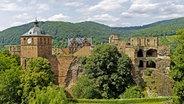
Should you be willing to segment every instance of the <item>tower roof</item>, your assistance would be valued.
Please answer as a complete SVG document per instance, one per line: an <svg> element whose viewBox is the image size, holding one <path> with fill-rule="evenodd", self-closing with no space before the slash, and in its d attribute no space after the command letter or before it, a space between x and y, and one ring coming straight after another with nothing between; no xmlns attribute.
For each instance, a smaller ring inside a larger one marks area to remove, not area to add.
<svg viewBox="0 0 184 104"><path fill-rule="evenodd" d="M32 27L29 31L22 35L23 36L51 36L47 34L46 35L45 31L44 31L39 27L39 23L36 19L34 23L34 27Z"/></svg>

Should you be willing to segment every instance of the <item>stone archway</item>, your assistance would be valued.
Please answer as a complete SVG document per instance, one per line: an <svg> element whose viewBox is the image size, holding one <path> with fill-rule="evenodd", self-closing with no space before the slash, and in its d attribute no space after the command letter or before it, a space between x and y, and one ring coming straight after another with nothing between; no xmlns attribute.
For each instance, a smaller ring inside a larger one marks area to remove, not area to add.
<svg viewBox="0 0 184 104"><path fill-rule="evenodd" d="M157 50L155 49L149 49L146 53L146 57L157 57Z"/></svg>
<svg viewBox="0 0 184 104"><path fill-rule="evenodd" d="M146 66L148 68L156 68L156 65L154 61L147 61Z"/></svg>

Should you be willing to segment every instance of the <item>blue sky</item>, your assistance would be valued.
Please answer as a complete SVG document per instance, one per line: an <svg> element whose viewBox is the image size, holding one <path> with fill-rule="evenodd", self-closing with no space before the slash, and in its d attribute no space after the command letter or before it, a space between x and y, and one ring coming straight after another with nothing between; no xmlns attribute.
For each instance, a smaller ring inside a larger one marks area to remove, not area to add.
<svg viewBox="0 0 184 104"><path fill-rule="evenodd" d="M129 26L137 26L151 23L162 20L176 18L180 17L184 17L184 0L0 0L0 31L10 27L19 25L31 22L35 20L35 17L37 17L39 21L64 21L76 23L76 22L89 21L93 21L104 24L110 26L122 26L120 27Z"/></svg>

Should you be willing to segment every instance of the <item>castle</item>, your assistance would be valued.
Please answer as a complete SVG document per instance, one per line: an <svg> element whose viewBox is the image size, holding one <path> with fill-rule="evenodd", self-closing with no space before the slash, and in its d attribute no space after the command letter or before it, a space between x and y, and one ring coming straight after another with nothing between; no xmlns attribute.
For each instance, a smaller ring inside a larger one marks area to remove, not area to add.
<svg viewBox="0 0 184 104"><path fill-rule="evenodd" d="M21 43L20 46L10 45L9 48L9 52L12 54L17 54L20 56L21 60L21 65L25 68L26 68L26 64L29 59L38 57L42 57L48 59L51 64L54 74L56 78L56 82L54 83L61 85L65 85L69 90L71 87L76 81L78 77L82 72L83 71L82 64L80 60L77 56L88 56L90 55L93 48L92 43L92 39L90 38L74 38L68 39L68 48L52 48L52 37L48 34L47 34L39 27L39 23L40 22L36 21L34 23L34 27L30 29L27 33L23 34L20 38ZM166 46L159 46L158 43L158 38L131 38L130 41L121 41L119 35L113 34L115 35L110 35L109 40L109 44L113 44L116 45L119 51L125 53L131 58L134 69L133 74L135 82L139 85L142 82L141 78L143 73L144 75L144 71L148 68L152 70L160 70L156 72L160 72L166 74L170 68L170 47ZM58 55L60 54L65 54L63 55ZM72 54L73 55L68 55L68 54Z"/></svg>
<svg viewBox="0 0 184 104"><path fill-rule="evenodd" d="M20 57L21 62L21 66L26 69L26 64L31 58L42 57L48 59L51 64L56 80L55 83L59 85L64 85L67 87L71 86L71 84L75 83L77 78L82 71L82 64L78 58L75 56L84 56L82 55L88 56L90 55L92 48L92 39L90 38L73 38L68 40L69 42L68 47L70 48L52 48L52 36L48 34L47 34L39 27L39 23L40 22L36 21L34 23L34 27L20 37L20 45L11 45L9 46L9 50L10 54L18 54ZM63 54L64 55L59 55L59 54ZM73 54L74 55L69 55L69 54Z"/></svg>

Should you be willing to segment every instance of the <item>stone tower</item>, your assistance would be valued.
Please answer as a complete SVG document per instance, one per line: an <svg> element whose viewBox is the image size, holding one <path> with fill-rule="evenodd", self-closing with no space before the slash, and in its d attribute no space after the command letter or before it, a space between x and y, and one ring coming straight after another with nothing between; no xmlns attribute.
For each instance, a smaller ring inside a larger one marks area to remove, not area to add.
<svg viewBox="0 0 184 104"><path fill-rule="evenodd" d="M118 45L120 38L119 39L120 35L118 34L114 34L110 35L109 39L109 43L112 44Z"/></svg>
<svg viewBox="0 0 184 104"><path fill-rule="evenodd" d="M32 28L26 33L22 35L20 40L21 42L21 56L20 54L21 60L21 64L25 69L26 67L26 62L31 58L42 57L47 58L52 55L52 37L44 32L39 26L39 22L36 20L34 23L34 27Z"/></svg>

